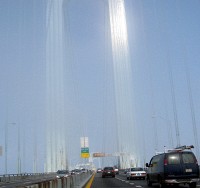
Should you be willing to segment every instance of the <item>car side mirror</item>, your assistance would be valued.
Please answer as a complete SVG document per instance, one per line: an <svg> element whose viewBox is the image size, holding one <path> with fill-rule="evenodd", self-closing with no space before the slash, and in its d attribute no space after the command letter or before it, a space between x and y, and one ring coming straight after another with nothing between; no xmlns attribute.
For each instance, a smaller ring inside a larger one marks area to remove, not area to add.
<svg viewBox="0 0 200 188"><path fill-rule="evenodd" d="M149 165L150 164L146 163L146 167L149 167Z"/></svg>

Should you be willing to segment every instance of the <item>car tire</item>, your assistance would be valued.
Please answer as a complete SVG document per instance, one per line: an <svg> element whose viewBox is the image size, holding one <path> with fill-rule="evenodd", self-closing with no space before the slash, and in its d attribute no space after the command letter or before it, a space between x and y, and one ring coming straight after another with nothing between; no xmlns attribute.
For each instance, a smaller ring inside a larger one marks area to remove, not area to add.
<svg viewBox="0 0 200 188"><path fill-rule="evenodd" d="M129 180L129 177L127 177L127 180Z"/></svg>
<svg viewBox="0 0 200 188"><path fill-rule="evenodd" d="M102 176L102 178L105 178L105 176Z"/></svg>
<svg viewBox="0 0 200 188"><path fill-rule="evenodd" d="M163 183L161 179L159 181L159 186L157 187L161 188L165 188L166 186L167 185Z"/></svg>
<svg viewBox="0 0 200 188"><path fill-rule="evenodd" d="M160 182L158 187L161 188L165 188L167 186L165 184L161 183Z"/></svg>
<svg viewBox="0 0 200 188"><path fill-rule="evenodd" d="M150 188L152 185L152 183L149 179L149 177L147 177L147 184Z"/></svg>
<svg viewBox="0 0 200 188"><path fill-rule="evenodd" d="M196 188L196 182L192 182L194 183L190 183L189 186L191 188Z"/></svg>

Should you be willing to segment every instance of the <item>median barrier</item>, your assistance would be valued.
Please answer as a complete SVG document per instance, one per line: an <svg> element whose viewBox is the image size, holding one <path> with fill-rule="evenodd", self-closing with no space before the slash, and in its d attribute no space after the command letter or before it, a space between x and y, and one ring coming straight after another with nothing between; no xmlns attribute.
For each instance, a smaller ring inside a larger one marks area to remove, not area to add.
<svg viewBox="0 0 200 188"><path fill-rule="evenodd" d="M26 188L81 188L85 187L85 186L90 179L92 177L93 173L92 171L87 171L89 172L86 172L78 174L67 176L69 177L59 178L46 181L48 180L46 180L43 182L41 181L36 184L34 184L26 186Z"/></svg>

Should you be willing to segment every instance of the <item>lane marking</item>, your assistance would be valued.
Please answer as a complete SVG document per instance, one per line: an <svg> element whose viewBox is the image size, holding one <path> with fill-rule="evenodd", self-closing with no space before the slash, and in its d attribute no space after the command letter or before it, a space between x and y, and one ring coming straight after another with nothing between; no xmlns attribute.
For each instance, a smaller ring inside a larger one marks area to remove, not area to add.
<svg viewBox="0 0 200 188"><path fill-rule="evenodd" d="M95 175L95 173L94 173L84 188L90 188L94 179Z"/></svg>

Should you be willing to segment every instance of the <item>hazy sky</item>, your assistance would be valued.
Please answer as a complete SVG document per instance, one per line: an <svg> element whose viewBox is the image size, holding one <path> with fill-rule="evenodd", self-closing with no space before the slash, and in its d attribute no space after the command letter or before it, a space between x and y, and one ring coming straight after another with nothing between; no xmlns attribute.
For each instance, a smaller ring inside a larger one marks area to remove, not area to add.
<svg viewBox="0 0 200 188"><path fill-rule="evenodd" d="M132 73L132 80L134 119L138 139L136 143L141 149L142 160L148 162L155 151L163 151L165 146L170 148L177 145L177 126L181 145L198 145L194 137L200 135L200 61L200 21L200 2L196 0L170 0L166 1L154 0L125 0L125 4ZM46 55L46 39L47 35L46 20L46 10L48 0L0 0L0 109L0 144L3 148L3 154L0 158L0 174L5 173L5 126L7 126L8 156L8 173L17 173L18 154L20 154L22 172L33 172L35 167L38 171L42 172L44 167L45 147L46 99ZM90 152L106 152L111 153L116 152L117 135L116 130L116 116L114 86L114 80L112 64L111 44L107 0L66 0L63 6L65 25L65 36L64 41L66 53L64 68L64 97L66 125L68 131L66 135L68 143L69 162L74 165L82 161L80 157L80 136L88 136ZM20 138L20 144L18 144L18 129ZM106 163L113 163L111 157ZM17 152L20 145L20 153Z"/></svg>

